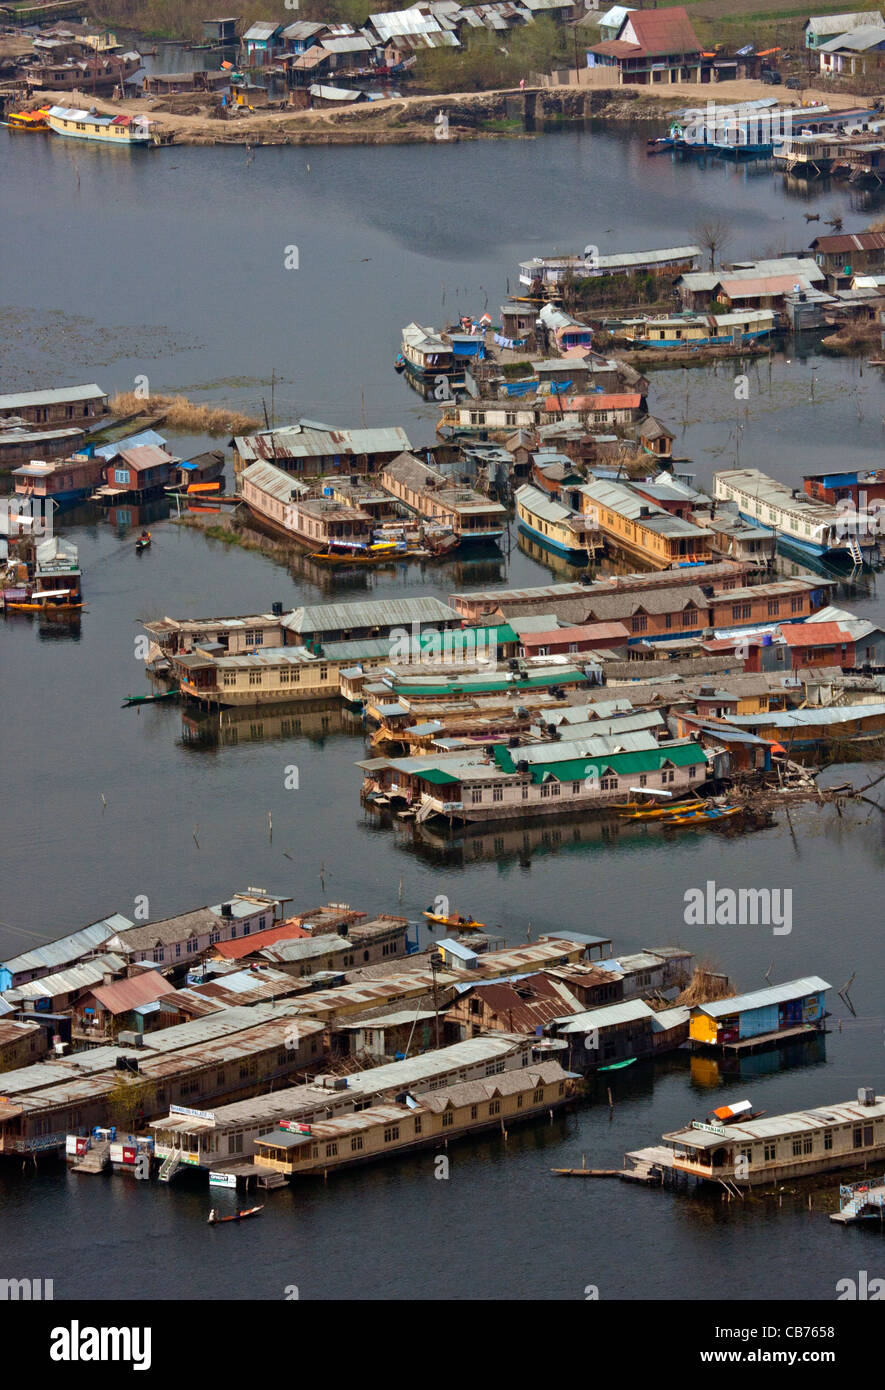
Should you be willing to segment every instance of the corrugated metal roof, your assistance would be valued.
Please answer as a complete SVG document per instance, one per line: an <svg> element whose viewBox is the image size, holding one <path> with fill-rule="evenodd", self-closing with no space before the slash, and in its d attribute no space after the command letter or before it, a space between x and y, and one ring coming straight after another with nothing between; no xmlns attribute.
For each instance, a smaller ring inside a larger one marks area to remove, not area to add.
<svg viewBox="0 0 885 1390"><path fill-rule="evenodd" d="M20 984L4 992L6 999L16 1002L41 998L51 998L73 993L100 984L107 973L115 973L126 968L126 962L124 958L110 953L99 957L95 960L72 966L66 970L42 977L36 980Z"/></svg>
<svg viewBox="0 0 885 1390"><path fill-rule="evenodd" d="M573 1015L563 1015L553 1020L558 1033L589 1033L593 1030L611 1027L645 1018L651 1017L654 1012L648 1004L641 1000L631 1000Z"/></svg>
<svg viewBox="0 0 885 1390"><path fill-rule="evenodd" d="M833 987L818 976L800 978L782 984L705 1004L695 1006L695 1010L714 1018L727 1017L737 1013L754 1010L824 992Z"/></svg>
<svg viewBox="0 0 885 1390"><path fill-rule="evenodd" d="M147 429L129 437L95 448L94 452L96 456L109 460L125 449L137 448L143 445L152 445L163 447L166 442L165 438L152 429Z"/></svg>
<svg viewBox="0 0 885 1390"><path fill-rule="evenodd" d="M430 596L420 596L415 598L371 600L359 603L336 603L298 607L282 619L283 626L292 631L304 634L319 635L326 631L350 631L361 628L374 628L395 627L413 622L431 623L442 621L454 625L461 625L461 615L438 599Z"/></svg>
<svg viewBox="0 0 885 1390"><path fill-rule="evenodd" d="M13 976L27 972L61 967L97 949L117 932L130 928L135 924L121 914L113 914L108 917L67 936L27 951L6 961L5 966Z"/></svg>
<svg viewBox="0 0 885 1390"><path fill-rule="evenodd" d="M280 29L279 23L268 21L260 21L252 24L250 28L243 34L243 41L265 41L277 34Z"/></svg>
<svg viewBox="0 0 885 1390"><path fill-rule="evenodd" d="M270 496L286 504L292 503L292 499L306 495L310 490L307 484L269 463L261 461L251 464L243 470L240 476L241 482L248 481Z"/></svg>
<svg viewBox="0 0 885 1390"><path fill-rule="evenodd" d="M92 995L102 1005L105 1010L115 1015L127 1012L138 1006L156 1001L164 995L175 992L175 986L167 979L155 971L146 971L137 975L105 985L100 985L92 990Z"/></svg>
<svg viewBox="0 0 885 1390"><path fill-rule="evenodd" d="M863 1105L856 1101L837 1103L828 1107L822 1107L775 1116L766 1116L742 1123L728 1124L726 1137L737 1142L774 1139L838 1125L855 1124L885 1118L885 1097L877 1096L872 1106ZM695 1148L712 1148L722 1144L722 1135L689 1128L664 1135L668 1141L686 1144Z"/></svg>
<svg viewBox="0 0 885 1390"><path fill-rule="evenodd" d="M0 396L0 411L71 403L91 400L96 398L107 399L107 393L95 383L70 387L8 394Z"/></svg>

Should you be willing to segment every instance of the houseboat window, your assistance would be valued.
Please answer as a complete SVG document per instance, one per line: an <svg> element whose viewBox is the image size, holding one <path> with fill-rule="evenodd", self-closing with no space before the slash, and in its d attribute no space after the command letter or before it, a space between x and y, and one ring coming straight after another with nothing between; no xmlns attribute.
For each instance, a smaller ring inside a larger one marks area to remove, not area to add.
<svg viewBox="0 0 885 1390"><path fill-rule="evenodd" d="M572 794L576 795L580 793L581 787L581 781L573 781L571 786Z"/></svg>
<svg viewBox="0 0 885 1390"><path fill-rule="evenodd" d="M500 1100L494 1100L489 1105L489 1114L491 1117L500 1113Z"/></svg>
<svg viewBox="0 0 885 1390"><path fill-rule="evenodd" d="M164 948L155 948L152 953L152 958L155 963L162 962L164 959Z"/></svg>
<svg viewBox="0 0 885 1390"><path fill-rule="evenodd" d="M529 795L529 783L522 783L522 799L528 799Z"/></svg>
<svg viewBox="0 0 885 1390"><path fill-rule="evenodd" d="M475 1104L470 1107L470 1116L471 1120L476 1120L478 1116L478 1108Z"/></svg>
<svg viewBox="0 0 885 1390"><path fill-rule="evenodd" d="M777 616L779 612L779 600L768 600L768 616Z"/></svg>
<svg viewBox="0 0 885 1390"><path fill-rule="evenodd" d="M641 774L639 778L639 785L644 787L647 783L647 774Z"/></svg>
<svg viewBox="0 0 885 1390"><path fill-rule="evenodd" d="M688 775L689 779L693 779L695 777L697 770L696 766L693 765L689 767ZM642 776L640 779L640 785L645 785L645 780Z"/></svg>
<svg viewBox="0 0 885 1390"><path fill-rule="evenodd" d="M398 1125L396 1125L385 1128L383 1137L385 1143L389 1143L398 1140L400 1136L400 1130Z"/></svg>
<svg viewBox="0 0 885 1390"><path fill-rule="evenodd" d="M871 1125L865 1125L863 1131L863 1140L864 1146L872 1146L874 1141L873 1132L873 1126Z"/></svg>
<svg viewBox="0 0 885 1390"><path fill-rule="evenodd" d="M442 1120L442 1127L452 1127L454 1120L454 1113L451 1111L447 1111L443 1113Z"/></svg>
<svg viewBox="0 0 885 1390"><path fill-rule="evenodd" d="M616 790L618 785L618 779L614 776L604 776L601 781L601 786L602 790Z"/></svg>
<svg viewBox="0 0 885 1390"><path fill-rule="evenodd" d="M363 1146L363 1140L362 1136L354 1136L351 1141L351 1151L356 1152L362 1150Z"/></svg>
<svg viewBox="0 0 885 1390"><path fill-rule="evenodd" d="M550 784L550 791L552 796L556 796L560 795L561 788L559 782L554 782Z"/></svg>
<svg viewBox="0 0 885 1390"><path fill-rule="evenodd" d="M551 784L547 782L543 782L541 785L541 796L544 798L549 798L551 791Z"/></svg>
<svg viewBox="0 0 885 1390"><path fill-rule="evenodd" d="M542 1102L544 1098L544 1087L537 1087L533 1093L533 1102L538 1103Z"/></svg>
<svg viewBox="0 0 885 1390"><path fill-rule="evenodd" d="M473 787L471 790L471 804L478 804L482 802L483 793L481 788Z"/></svg>
<svg viewBox="0 0 885 1390"><path fill-rule="evenodd" d="M125 469L116 469L114 475L116 483L125 484L128 482L128 471Z"/></svg>
<svg viewBox="0 0 885 1390"><path fill-rule="evenodd" d="M855 1149L861 1147L862 1137L862 1126L857 1126L853 1128L852 1145Z"/></svg>
<svg viewBox="0 0 885 1390"><path fill-rule="evenodd" d="M493 787L493 802L501 802L503 799L503 788L499 786Z"/></svg>
<svg viewBox="0 0 885 1390"><path fill-rule="evenodd" d="M190 953L195 953L198 949L198 942L196 938L192 937L187 944L187 951Z"/></svg>
<svg viewBox="0 0 885 1390"><path fill-rule="evenodd" d="M803 1138L803 1154L807 1155L813 1153L813 1136L807 1136Z"/></svg>
<svg viewBox="0 0 885 1390"><path fill-rule="evenodd" d="M801 1156L802 1150L802 1141L799 1137L792 1140L792 1152L793 1156Z"/></svg>
<svg viewBox="0 0 885 1390"><path fill-rule="evenodd" d="M257 686L262 683L263 675L262 671L249 671L249 686Z"/></svg>
<svg viewBox="0 0 885 1390"><path fill-rule="evenodd" d="M333 1157L338 1155L338 1146L336 1142L326 1144L326 1157Z"/></svg>
<svg viewBox="0 0 885 1390"><path fill-rule="evenodd" d="M180 957L181 951L181 943L179 942L175 944L175 954L177 958Z"/></svg>

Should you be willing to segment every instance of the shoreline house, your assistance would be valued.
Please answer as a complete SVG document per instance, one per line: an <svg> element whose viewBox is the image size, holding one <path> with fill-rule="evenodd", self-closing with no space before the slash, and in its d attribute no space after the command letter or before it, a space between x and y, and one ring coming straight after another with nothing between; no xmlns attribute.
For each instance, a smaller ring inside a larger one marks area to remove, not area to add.
<svg viewBox="0 0 885 1390"><path fill-rule="evenodd" d="M814 15L804 23L805 48L817 51L834 40L860 29L871 26L885 27L885 19L881 13L876 11L868 11L829 15Z"/></svg>
<svg viewBox="0 0 885 1390"><path fill-rule="evenodd" d="M617 68L620 84L635 83L645 85L671 84L678 82L702 82L702 47L694 31L686 9L680 5L665 9L627 11L615 37L590 47L586 53L588 67Z"/></svg>
<svg viewBox="0 0 885 1390"><path fill-rule="evenodd" d="M763 989L691 1007L689 1039L696 1046L742 1050L766 1045L805 1032L822 1028L826 1017L826 991L832 987L820 977L806 977ZM765 895L747 889L749 904L746 912L751 921L765 921L765 905L755 900ZM713 903L713 918L717 910Z"/></svg>
<svg viewBox="0 0 885 1390"><path fill-rule="evenodd" d="M885 27L874 23L854 28L849 32L835 37L817 46L821 75L829 77L864 77L881 75L885 67Z"/></svg>

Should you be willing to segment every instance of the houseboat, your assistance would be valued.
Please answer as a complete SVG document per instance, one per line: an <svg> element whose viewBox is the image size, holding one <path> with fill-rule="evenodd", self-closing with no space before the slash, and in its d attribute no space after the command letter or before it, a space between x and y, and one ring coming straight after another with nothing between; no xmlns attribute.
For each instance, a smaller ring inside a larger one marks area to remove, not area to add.
<svg viewBox="0 0 885 1390"><path fill-rule="evenodd" d="M29 498L50 499L58 505L69 504L90 496L101 482L104 459L91 453L76 453L66 459L59 459L49 462L34 460L13 470L14 487L17 495Z"/></svg>
<svg viewBox="0 0 885 1390"><path fill-rule="evenodd" d="M480 822L537 815L568 814L612 806L635 788L662 789L674 794L699 788L707 778L707 756L696 741L688 739L659 744L654 737L637 734L582 740L578 743L512 749L497 745L481 752L400 759L372 759L357 764L364 772L363 798L370 804L375 794L414 809L419 822L435 816L458 822Z"/></svg>
<svg viewBox="0 0 885 1390"><path fill-rule="evenodd" d="M464 362L457 360L451 336L412 322L403 329L400 355L395 365L421 387L436 387L438 378L443 378L449 390L464 389Z"/></svg>
<svg viewBox="0 0 885 1390"><path fill-rule="evenodd" d="M242 706L259 706L317 699L339 694L338 668L301 646L263 647L258 651L232 655L221 654L209 644L205 647L195 644L194 650L170 657L171 676L185 697L211 707Z"/></svg>
<svg viewBox="0 0 885 1390"><path fill-rule="evenodd" d="M584 515L592 518L608 543L632 558L637 559L659 570L674 566L705 564L715 558L709 531L656 505L629 486L608 480L597 480L581 488Z"/></svg>
<svg viewBox="0 0 885 1390"><path fill-rule="evenodd" d="M308 546L313 550L368 547L373 538L372 518L369 512L343 499L339 500L332 496L332 488L323 489L328 495L316 496L308 485L268 463L254 463L238 474L237 486L251 514L273 533Z"/></svg>
<svg viewBox="0 0 885 1390"><path fill-rule="evenodd" d="M459 1083L448 1088L375 1105L361 1111L311 1122L284 1121L278 1129L255 1140L255 1165L291 1177L323 1175L356 1164L443 1143L490 1129L506 1132L507 1126L544 1115L569 1102L576 1093L576 1081L555 1061L543 1061L519 1070L511 1069L480 1080Z"/></svg>
<svg viewBox="0 0 885 1390"><path fill-rule="evenodd" d="M167 492L189 491L193 488L201 488L222 478L224 467L224 453L220 450L209 450L179 464L170 471L170 480L166 487Z"/></svg>
<svg viewBox="0 0 885 1390"><path fill-rule="evenodd" d="M625 342L636 347L673 348L723 346L732 346L769 337L775 330L775 315L773 311L761 309L717 315L709 314L690 314L625 320L621 331Z"/></svg>
<svg viewBox="0 0 885 1390"><path fill-rule="evenodd" d="M775 532L779 549L797 551L801 554L859 563L862 558L862 548L851 518L831 505L813 500L798 490L793 490L755 468L718 471L714 476L714 497L736 504L741 517L750 523Z"/></svg>
<svg viewBox="0 0 885 1390"><path fill-rule="evenodd" d="M47 122L53 132L66 137L85 140L106 142L119 146L149 147L159 142L157 124L140 115L135 117L101 115L93 108L90 112L81 109L53 106L48 109Z"/></svg>
<svg viewBox="0 0 885 1390"><path fill-rule="evenodd" d="M507 512L504 506L488 499L468 486L459 484L405 451L383 467L378 477L381 487L414 514L430 522L450 528L457 537L459 545L484 542L497 542L505 531L507 523Z"/></svg>
<svg viewBox="0 0 885 1390"><path fill-rule="evenodd" d="M545 547L577 564L589 562L597 547L599 533L591 519L562 504L532 485L526 483L515 492L517 518L520 530L530 535Z"/></svg>
<svg viewBox="0 0 885 1390"><path fill-rule="evenodd" d="M750 1187L844 1169L864 1168L885 1158L885 1096L877 1096L872 1088L859 1088L857 1100L776 1116L768 1116L726 1125L694 1121L687 1127L664 1135L662 1142L673 1150L673 1171L705 1181Z"/></svg>

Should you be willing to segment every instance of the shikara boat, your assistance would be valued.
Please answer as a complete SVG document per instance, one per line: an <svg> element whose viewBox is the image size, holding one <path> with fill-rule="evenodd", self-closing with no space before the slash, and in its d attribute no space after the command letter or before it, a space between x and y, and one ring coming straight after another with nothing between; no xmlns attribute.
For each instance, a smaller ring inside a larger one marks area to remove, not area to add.
<svg viewBox="0 0 885 1390"><path fill-rule="evenodd" d="M131 705L138 705L157 702L168 701L177 698L181 690L177 686L168 690L151 694L133 695L125 697L122 707L127 707Z"/></svg>
<svg viewBox="0 0 885 1390"><path fill-rule="evenodd" d="M334 566L371 565L382 563L396 557L407 555L407 548L401 542L386 541L372 543L361 548L344 543L330 543L324 550L311 553L309 558L319 563Z"/></svg>
<svg viewBox="0 0 885 1390"><path fill-rule="evenodd" d="M664 822L665 826L707 826L727 820L742 814L742 807L704 807L685 814L671 817Z"/></svg>
<svg viewBox="0 0 885 1390"><path fill-rule="evenodd" d="M135 542L135 547L136 553L140 553L151 546L151 532L144 530Z"/></svg>
<svg viewBox="0 0 885 1390"><path fill-rule="evenodd" d="M433 924L462 931L477 930L482 930L485 924L474 919L454 914L446 916L441 914L437 914L429 909L422 914L427 921Z"/></svg>
<svg viewBox="0 0 885 1390"><path fill-rule="evenodd" d="M10 130L25 131L36 131L47 132L49 128L47 120L48 108L42 108L38 110L14 112L9 114L6 124Z"/></svg>
<svg viewBox="0 0 885 1390"><path fill-rule="evenodd" d="M621 813L621 818L629 820L650 820L669 819L701 811L707 806L702 799L690 801L668 806L654 806Z"/></svg>
<svg viewBox="0 0 885 1390"><path fill-rule="evenodd" d="M48 591L33 590L25 593L19 592L19 596L4 595L3 606L7 611L36 612L54 615L77 614L83 609L83 603L78 599L71 599L68 590Z"/></svg>
<svg viewBox="0 0 885 1390"><path fill-rule="evenodd" d="M227 1216L219 1216L214 1208L209 1211L208 1224L213 1225L235 1222L257 1215L264 1209L262 1204L252 1207Z"/></svg>

